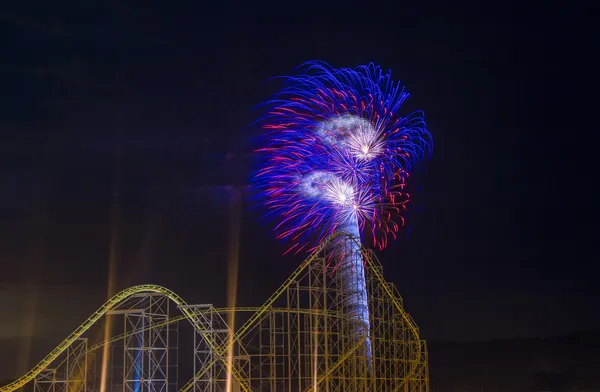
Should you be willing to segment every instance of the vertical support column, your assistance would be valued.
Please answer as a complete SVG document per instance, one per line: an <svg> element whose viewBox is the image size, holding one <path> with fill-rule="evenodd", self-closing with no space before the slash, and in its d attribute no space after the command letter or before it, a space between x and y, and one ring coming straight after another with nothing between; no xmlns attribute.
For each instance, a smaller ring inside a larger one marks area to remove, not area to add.
<svg viewBox="0 0 600 392"><path fill-rule="evenodd" d="M428 354L426 342L423 339L421 342L421 353L420 357L418 373L417 373L419 378L418 383L417 390L420 392L429 392L429 373L428 358Z"/></svg>
<svg viewBox="0 0 600 392"><path fill-rule="evenodd" d="M124 314L123 369L122 392L166 392L169 384L169 354L169 302L168 297L161 293L141 293L130 297L129 300L135 304L135 308L111 311L110 314ZM170 359L176 361L176 357Z"/></svg>
<svg viewBox="0 0 600 392"><path fill-rule="evenodd" d="M333 340L330 335L329 315L329 296L330 296L328 284L328 270L326 260L324 259L319 263L321 266L320 276L322 280L322 309L323 313L322 318L323 333L324 359L324 366L323 370L325 379L324 380L324 392L330 392L329 368L333 361L330 359L330 346Z"/></svg>
<svg viewBox="0 0 600 392"><path fill-rule="evenodd" d="M312 380L312 389L322 391L326 390L326 381L320 379L327 374L328 364L328 359L326 354L327 338L325 334L325 313L326 315L325 303L327 292L325 285L326 283L326 267L327 263L324 257L318 257L308 266L309 292L311 316L311 342L312 364L311 374Z"/></svg>
<svg viewBox="0 0 600 392"><path fill-rule="evenodd" d="M68 347L67 351L65 375L65 392L81 392L86 390L87 384L87 338L79 338Z"/></svg>
<svg viewBox="0 0 600 392"><path fill-rule="evenodd" d="M300 284L297 280L292 286L291 291L291 300L290 309L295 310L295 325L290 325L290 329L295 327L296 338L294 343L296 354L296 362L298 390L303 390L304 383L303 382L303 359L302 355L303 351L302 342L303 337L302 330L303 322L300 310Z"/></svg>
<svg viewBox="0 0 600 392"><path fill-rule="evenodd" d="M285 328L287 329L286 340L285 344L286 348L287 363L286 366L287 392L291 392L293 383L292 379L297 375L297 360L295 356L296 354L294 333L298 331L294 328L297 315L293 311L294 306L293 297L293 290L295 282L294 281L286 291L287 312L286 313Z"/></svg>
<svg viewBox="0 0 600 392"><path fill-rule="evenodd" d="M276 331L276 325L275 314L271 308L268 317L268 345L269 367L269 392L278 392L276 387L277 377L277 354Z"/></svg>
<svg viewBox="0 0 600 392"><path fill-rule="evenodd" d="M303 370L305 382L304 389L309 389L314 392L314 375L315 369L314 346L314 326L313 328L314 320L313 315L309 313L304 315L303 320L303 349L304 365ZM312 286L311 274L309 268L308 277L308 287L302 287L300 291L309 299L307 304L303 303L300 305L309 306L303 310L309 310L313 309L312 303L313 299L310 290Z"/></svg>
<svg viewBox="0 0 600 392"><path fill-rule="evenodd" d="M122 379L123 392L143 392L144 386L144 354L144 329L146 326L146 322L143 308L139 309L135 309L123 310L124 318L124 334L123 359L123 381Z"/></svg>
<svg viewBox="0 0 600 392"><path fill-rule="evenodd" d="M152 293L148 295L148 305L143 314L146 326L143 332L144 339L143 356L143 381L142 392L167 392L168 380L169 356L168 357L169 345L169 304L168 297L162 294Z"/></svg>
<svg viewBox="0 0 600 392"><path fill-rule="evenodd" d="M169 326L168 335L169 333L168 342L169 346L167 355L169 355L168 366L168 379L167 392L177 392L179 389L178 379L179 375L178 360L179 362L179 323L174 323Z"/></svg>
<svg viewBox="0 0 600 392"><path fill-rule="evenodd" d="M265 363L264 354L265 350L263 342L264 328L263 321L259 319L258 324L258 351L259 355L258 362L259 360L258 367L258 392L264 392L265 390L264 383L265 385L265 379L267 376L267 372L265 372Z"/></svg>
<svg viewBox="0 0 600 392"><path fill-rule="evenodd" d="M214 307L210 304L203 305L188 305L179 308L187 309L192 311L194 316L191 321L194 328L193 367L194 376L193 381L193 392L218 392L225 389L226 379L225 368L222 363L223 356L227 354L225 348L227 344L227 338L229 331L226 323L220 315L216 313ZM213 347L217 348L223 352L214 352Z"/></svg>
<svg viewBox="0 0 600 392"><path fill-rule="evenodd" d="M99 389L99 385L97 383L97 372L98 362L97 364L98 350L93 350L88 352L88 359L87 357L88 362L87 369L88 367L87 382L87 390L92 391L96 391Z"/></svg>
<svg viewBox="0 0 600 392"><path fill-rule="evenodd" d="M125 370L124 359L124 344L123 340L118 342L110 342L107 371L109 380L108 379L109 392L123 392L125 387L123 383Z"/></svg>

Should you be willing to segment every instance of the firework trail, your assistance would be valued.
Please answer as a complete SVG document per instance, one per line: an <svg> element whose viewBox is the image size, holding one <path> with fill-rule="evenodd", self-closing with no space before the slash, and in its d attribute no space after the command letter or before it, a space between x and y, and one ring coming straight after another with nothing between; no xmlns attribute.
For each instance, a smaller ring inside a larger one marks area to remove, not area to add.
<svg viewBox="0 0 600 392"><path fill-rule="evenodd" d="M403 224L403 213L410 198L404 187L414 164L428 156L432 142L424 121L423 113L419 111L403 116L398 112L409 95L399 84L392 81L390 72L384 73L381 68L372 64L351 69L336 69L322 62L311 62L303 65L299 75L285 78L286 85L273 100L266 103L267 113L260 121L265 133L265 146L258 150L265 162L253 179L269 212L276 221L275 231L278 238L289 242L288 252L312 251L323 239L336 232L346 232L359 240L368 239L377 248L384 249ZM341 275L350 292L346 306L357 322L357 334L369 334L369 316L362 255L358 243L337 250ZM367 339L366 355L369 361L371 355L370 340Z"/></svg>

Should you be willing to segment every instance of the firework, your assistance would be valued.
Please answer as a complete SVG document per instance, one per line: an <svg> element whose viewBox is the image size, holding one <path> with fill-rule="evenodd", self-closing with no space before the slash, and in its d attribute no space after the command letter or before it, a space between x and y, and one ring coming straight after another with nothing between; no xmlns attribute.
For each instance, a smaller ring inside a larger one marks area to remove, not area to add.
<svg viewBox="0 0 600 392"><path fill-rule="evenodd" d="M265 132L265 146L258 150L264 158L264 164L255 177L255 185L260 189L270 216L277 220L275 230L278 238L289 242L288 252L312 251L324 238L341 230L358 238L369 239L376 248L383 249L403 224L403 213L410 198L404 186L414 165L430 152L431 138L426 128L422 112L417 111L403 117L400 108L409 95L400 84L392 81L391 74L372 64L351 69L336 69L320 61L303 64L301 74L285 78L286 86L273 100L266 103L267 113L261 122ZM342 263L346 266L344 275L351 274L353 279L352 290L348 305L368 334L369 324L365 284L362 260L357 246L353 249L340 250Z"/></svg>

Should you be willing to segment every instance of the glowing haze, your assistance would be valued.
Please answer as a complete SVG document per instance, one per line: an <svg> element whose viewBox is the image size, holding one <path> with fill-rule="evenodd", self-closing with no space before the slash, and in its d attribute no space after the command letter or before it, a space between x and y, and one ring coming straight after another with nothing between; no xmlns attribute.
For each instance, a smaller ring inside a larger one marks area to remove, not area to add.
<svg viewBox="0 0 600 392"><path fill-rule="evenodd" d="M285 78L286 86L272 101L267 102L267 114L261 121L265 134L265 146L259 150L265 162L255 177L255 186L260 189L264 205L271 211L268 215L278 222L275 228L278 238L289 241L289 252L311 251L322 239L336 231L356 225L360 236L368 235L376 247L383 249L403 224L403 212L410 197L405 188L412 166L427 155L431 146L431 139L420 110L403 116L400 112L401 106L409 96L399 84L392 81L390 72L384 73L381 68L372 64L351 69L336 69L322 62L310 62L301 66L299 75Z"/></svg>

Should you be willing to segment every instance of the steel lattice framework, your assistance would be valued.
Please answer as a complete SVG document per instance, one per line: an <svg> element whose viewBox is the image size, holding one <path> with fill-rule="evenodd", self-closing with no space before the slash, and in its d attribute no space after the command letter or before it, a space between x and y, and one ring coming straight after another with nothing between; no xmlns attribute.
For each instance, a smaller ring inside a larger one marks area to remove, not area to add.
<svg viewBox="0 0 600 392"><path fill-rule="evenodd" d="M340 232L329 238L305 261L260 308L216 308L211 305L189 305L173 292L161 286L151 285L134 286L119 293L107 302L27 374L7 386L0 387L0 392L12 392L33 381L34 392L174 392L267 391L271 392L346 391L429 392L427 350L414 321L404 310L402 300L394 285L383 280L383 269L372 252L361 247L345 247L360 249L364 261L370 319L370 333L357 336L357 319L347 307L347 296L352 295L352 282L341 281L352 274L339 273L333 245L356 239ZM95 324L108 317L119 321L120 331L90 347L84 334ZM179 345L181 322L193 326L193 347L189 354ZM179 386L180 365L192 361L191 377L187 383ZM232 312L245 322L238 328L228 324ZM367 335L371 342L372 357L368 360L365 348ZM103 371L106 382L99 382Z"/></svg>

